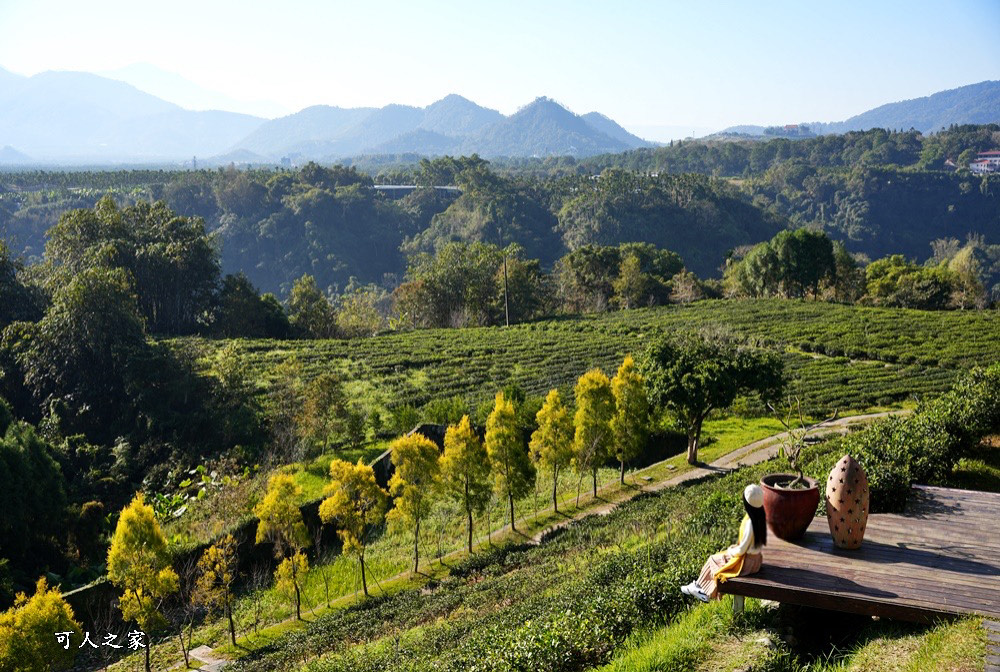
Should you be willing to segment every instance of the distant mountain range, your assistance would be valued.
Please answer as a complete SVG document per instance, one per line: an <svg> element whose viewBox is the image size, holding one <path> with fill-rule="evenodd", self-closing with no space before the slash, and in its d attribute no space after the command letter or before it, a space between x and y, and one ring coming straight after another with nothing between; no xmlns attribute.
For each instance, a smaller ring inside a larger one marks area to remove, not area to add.
<svg viewBox="0 0 1000 672"><path fill-rule="evenodd" d="M598 112L577 115L551 99L540 97L508 117L457 95L448 96L424 108L394 104L379 108L344 108L318 105L272 120L245 114L217 110L191 111L121 81L82 72L47 72L27 77L0 70L0 165L43 163L177 163L197 157L200 165L319 161L326 162L366 155L409 154L430 155L479 153L483 157L584 156L619 152L651 145ZM809 124L811 133L838 133L875 127L916 128L927 133L955 123L1000 122L1000 82L990 81L946 91L923 98L881 106L842 122ZM144 71L130 75L204 101L207 93L169 73ZM728 134L763 135L764 127L738 126L723 131Z"/></svg>
<svg viewBox="0 0 1000 672"><path fill-rule="evenodd" d="M906 130L913 128L925 134L933 133L954 124L975 124L1000 123L1000 81L985 81L978 83L940 92L924 97L886 104L852 117L844 121L831 123L815 122L805 124L813 134L835 134L879 128L901 129ZM758 136L764 135L765 126L740 125L725 129L718 135L735 134Z"/></svg>
<svg viewBox="0 0 1000 672"><path fill-rule="evenodd" d="M265 159L275 160L283 157L329 161L357 155L413 153L431 155L477 153L486 157L510 156L515 157L562 155L582 156L621 151L650 144L628 132L612 120L600 114L576 115L550 99L539 98L509 117L453 94L424 108L396 105L379 108L345 108L317 106L265 123L236 145L236 149L247 150Z"/></svg>
<svg viewBox="0 0 1000 672"><path fill-rule="evenodd" d="M233 161L243 163L274 163L286 159L296 162L309 160L330 161L358 155L412 153L429 155L478 153L486 157L567 155L584 156L649 145L602 114L575 115L550 99L540 98L509 117L452 94L424 108L393 104L380 108L309 107L294 114L271 120L227 111L192 111L147 93L123 81L82 72L46 72L28 78L0 69L0 147L8 148L0 155L0 163L7 165L33 162L108 163L178 162L197 156L201 165ZM163 77L177 91L185 91L179 83Z"/></svg>
<svg viewBox="0 0 1000 672"><path fill-rule="evenodd" d="M217 154L227 150L263 123L264 119L236 113L213 111L190 111L139 90L128 84L88 73L72 72L45 72L28 78L0 70L0 146L8 146L39 161L69 161L138 162L154 159L178 158Z"/></svg>

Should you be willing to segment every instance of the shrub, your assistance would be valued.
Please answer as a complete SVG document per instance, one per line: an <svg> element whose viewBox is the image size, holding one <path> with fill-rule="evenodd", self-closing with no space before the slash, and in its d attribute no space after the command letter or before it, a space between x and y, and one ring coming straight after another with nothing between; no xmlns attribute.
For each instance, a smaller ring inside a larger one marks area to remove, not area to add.
<svg viewBox="0 0 1000 672"><path fill-rule="evenodd" d="M886 419L848 437L844 443L846 450L855 456L864 467L869 479L872 512L900 511L905 504L910 487L915 483L932 484L944 479L962 457L978 444L985 435L1000 428L1000 364L987 369L977 368L962 377L951 391L919 407L910 417Z"/></svg>

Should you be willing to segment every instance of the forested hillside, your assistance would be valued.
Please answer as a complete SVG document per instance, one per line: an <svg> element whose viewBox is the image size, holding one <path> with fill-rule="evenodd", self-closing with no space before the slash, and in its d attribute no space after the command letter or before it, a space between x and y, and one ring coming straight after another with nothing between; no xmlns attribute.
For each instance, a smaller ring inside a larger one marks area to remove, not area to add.
<svg viewBox="0 0 1000 672"><path fill-rule="evenodd" d="M42 258L45 233L68 209L91 206L107 192L122 204L161 199L179 214L202 217L220 249L223 272L242 272L261 289L286 297L296 279L309 272L324 289L346 287L352 277L390 290L403 279L409 254L435 251L448 241L519 244L526 258L539 259L545 269L566 253L587 245L645 241L678 253L686 267L702 277L719 277L731 251L767 240L783 228L807 226L822 230L868 260L899 253L920 263L937 255L931 243L955 239L962 245L970 234L986 246L1000 243L1000 204L996 178L940 169L948 158L961 164L977 152L1000 146L1000 126L959 127L926 137L914 132L873 131L795 141L684 143L605 156L582 162L559 160L513 161L488 164L477 158L447 159L383 167L373 178L353 168L308 166L298 170L76 173L6 173L0 179L0 230L14 253L29 260ZM460 187L458 194L420 188L395 201L372 187L374 182Z"/></svg>

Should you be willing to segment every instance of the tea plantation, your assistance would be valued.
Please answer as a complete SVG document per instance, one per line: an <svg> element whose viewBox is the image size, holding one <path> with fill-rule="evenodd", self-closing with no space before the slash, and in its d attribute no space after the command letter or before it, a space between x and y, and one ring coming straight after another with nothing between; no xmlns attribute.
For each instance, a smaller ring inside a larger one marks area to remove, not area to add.
<svg viewBox="0 0 1000 672"><path fill-rule="evenodd" d="M295 356L302 362L307 377L329 369L339 370L354 383L355 396L366 398L372 406L389 409L408 404L418 407L433 399L458 395L473 405L489 398L502 386L515 382L529 393L541 394L554 387L570 387L585 370L597 366L612 372L625 354L639 352L656 336L683 330L723 331L782 353L793 392L800 395L812 414L896 405L946 390L960 369L1000 360L1000 315L994 311L936 312L874 308L777 299L767 300L716 301L548 320L508 327L421 330L380 335L369 339L310 341L251 340L238 342L263 392L277 365ZM226 342L200 341L206 364Z"/></svg>

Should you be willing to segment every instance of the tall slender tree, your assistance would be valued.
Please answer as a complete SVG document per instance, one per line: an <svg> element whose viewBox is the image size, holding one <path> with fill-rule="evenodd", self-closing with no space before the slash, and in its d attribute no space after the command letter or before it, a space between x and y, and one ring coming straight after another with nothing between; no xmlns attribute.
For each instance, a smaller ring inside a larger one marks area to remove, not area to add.
<svg viewBox="0 0 1000 672"><path fill-rule="evenodd" d="M597 472L611 454L613 443L610 424L615 412L615 402L610 380L600 369L592 369L581 376L575 388L576 410L574 417L575 434L574 439L574 451L577 468L581 474L589 472L592 478L593 496L597 498Z"/></svg>
<svg viewBox="0 0 1000 672"><path fill-rule="evenodd" d="M414 533L414 573L419 572L419 544L421 523L430 513L433 504L439 470L438 458L439 454L437 446L429 439L417 432L394 440L391 449L391 458L395 471L389 482L389 492L394 498L394 508L389 513L390 522L413 525Z"/></svg>
<svg viewBox="0 0 1000 672"><path fill-rule="evenodd" d="M497 495L507 497L511 529L516 531L515 523L514 500L524 496L530 492L533 486L535 475L517 421L516 413L512 402L506 399L503 392L499 392L495 398L494 408L488 418L486 426L485 444L494 478L494 489Z"/></svg>
<svg viewBox="0 0 1000 672"><path fill-rule="evenodd" d="M236 578L238 566L237 548L238 544L232 534L227 534L222 539L205 550L197 563L197 578L193 595L195 602L204 605L209 609L220 609L227 619L232 645L236 645L235 625L232 611L233 599L232 586Z"/></svg>
<svg viewBox="0 0 1000 672"><path fill-rule="evenodd" d="M274 546L275 557L282 560L275 572L275 578L293 594L296 618L301 620L301 581L308 568L308 562L301 550L312 544L297 503L302 491L289 474L278 474L270 478L265 496L253 510L259 519L256 536L256 543L271 542Z"/></svg>
<svg viewBox="0 0 1000 672"><path fill-rule="evenodd" d="M561 471L571 463L573 456L573 445L574 431L573 420L557 389L553 389L548 394L542 407L536 415L537 428L532 435L529 446L530 456L537 468L550 470L552 477L552 499L554 510L558 514L558 479Z"/></svg>
<svg viewBox="0 0 1000 672"><path fill-rule="evenodd" d="M648 429L649 405L642 377L636 370L635 363L631 355L627 355L610 383L615 401L615 413L610 424L615 454L620 463L620 483L624 485L625 464L639 455L646 441Z"/></svg>
<svg viewBox="0 0 1000 672"><path fill-rule="evenodd" d="M171 558L165 537L154 515L153 508L145 503L141 492L122 511L114 533L108 553L107 566L109 580L123 591L119 601L123 618L127 621L135 620L143 631L147 633L145 649L145 670L150 672L150 654L151 642L148 633L162 626L165 621L160 609L163 599L178 590L179 577L171 566Z"/></svg>
<svg viewBox="0 0 1000 672"><path fill-rule="evenodd" d="M457 425L449 426L445 434L444 451L440 458L441 483L444 495L462 507L467 517L467 551L472 554L473 532L473 516L483 512L489 500L489 485L490 466L488 453L472 427L469 416L465 415Z"/></svg>
<svg viewBox="0 0 1000 672"><path fill-rule="evenodd" d="M355 465L340 459L331 461L330 470L331 481L326 489L327 497L321 504L319 510L320 518L326 523L336 523L338 535L343 543L343 553L357 555L360 565L362 584L364 595L368 596L366 577L365 554L369 530L383 522L388 502L388 494L376 482L373 468L360 461Z"/></svg>

